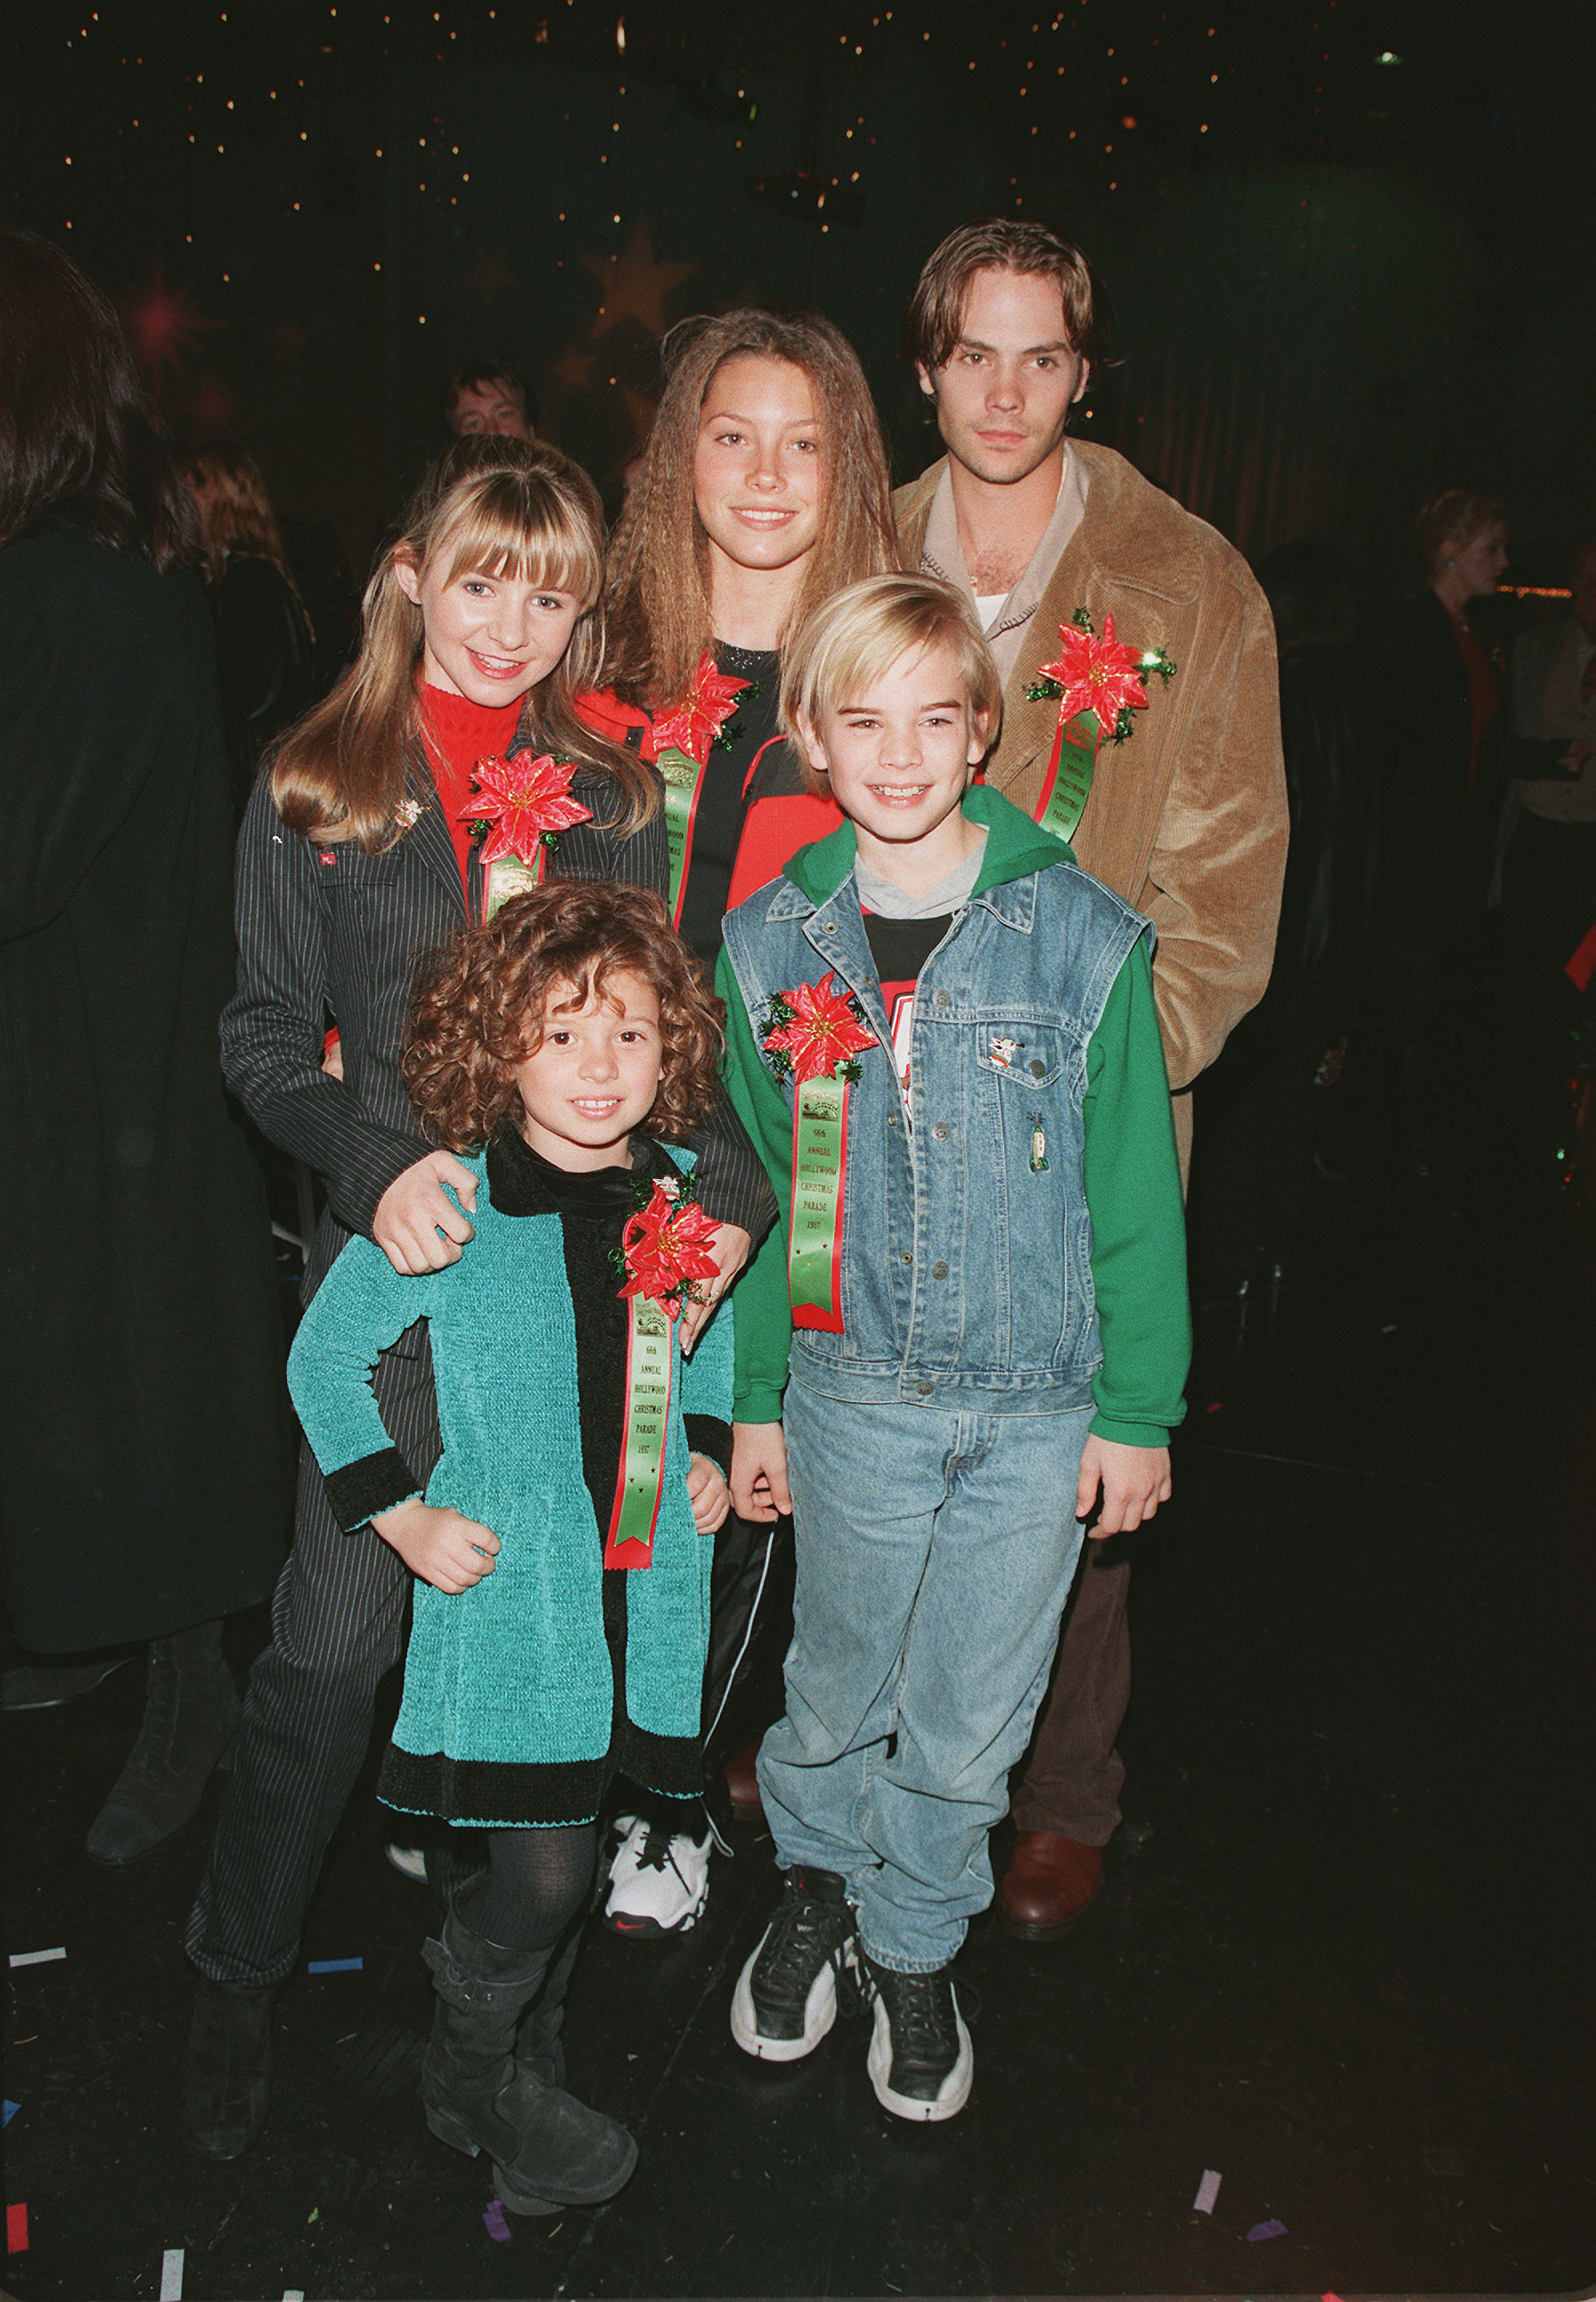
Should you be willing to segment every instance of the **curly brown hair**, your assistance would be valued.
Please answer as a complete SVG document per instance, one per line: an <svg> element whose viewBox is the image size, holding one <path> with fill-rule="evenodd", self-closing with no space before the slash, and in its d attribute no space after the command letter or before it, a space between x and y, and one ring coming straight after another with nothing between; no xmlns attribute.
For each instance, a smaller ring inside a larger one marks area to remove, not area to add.
<svg viewBox="0 0 1596 2302"><path fill-rule="evenodd" d="M603 991L612 974L630 972L650 985L659 1003L663 1063L659 1091L647 1122L650 1133L677 1143L705 1116L717 1095L725 1006L709 988L697 958L672 930L664 902L650 889L560 882L511 899L483 926L470 928L423 963L401 1061L402 1075L422 1122L441 1144L456 1152L478 1149L517 1113L519 1098L504 1068L537 1051L550 992L566 990L556 1012L575 1012Z"/></svg>

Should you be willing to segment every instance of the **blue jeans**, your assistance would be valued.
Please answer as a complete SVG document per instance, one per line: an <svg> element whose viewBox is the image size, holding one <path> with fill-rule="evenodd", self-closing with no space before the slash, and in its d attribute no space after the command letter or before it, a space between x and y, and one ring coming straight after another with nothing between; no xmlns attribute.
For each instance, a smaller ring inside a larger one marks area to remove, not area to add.
<svg viewBox="0 0 1596 2302"><path fill-rule="evenodd" d="M1006 1775L1023 1752L1044 1693L1083 1535L1073 1511L1079 1458L1093 1410L997 1416L891 1405L848 1405L791 1382L783 1412L797 1543L794 1637L785 1662L786 1714L767 1734L757 1761L761 1796L782 1866L815 1865L844 1878L869 1956L890 1970L927 1973L948 1964L993 1892L987 1835L1007 1809Z"/></svg>

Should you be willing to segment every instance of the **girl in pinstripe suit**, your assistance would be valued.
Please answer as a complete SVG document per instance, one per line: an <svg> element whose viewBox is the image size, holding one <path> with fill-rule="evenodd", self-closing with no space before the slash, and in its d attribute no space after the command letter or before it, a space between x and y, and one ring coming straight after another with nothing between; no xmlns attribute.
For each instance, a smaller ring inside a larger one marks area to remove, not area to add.
<svg viewBox="0 0 1596 2302"><path fill-rule="evenodd" d="M575 465L545 445L497 440L460 442L421 485L398 542L367 586L360 659L341 685L283 741L251 796L239 838L236 896L239 987L223 1020L223 1062L230 1085L266 1136L322 1175L329 1198L305 1277L308 1301L351 1232L372 1238L399 1272L439 1270L469 1251L476 1178L424 1136L399 1071L416 961L483 912L481 840L469 837L471 767L486 753L555 752L575 765L569 793L584 819L561 835L552 870L564 878L667 887L658 778L638 758L584 727L575 697L599 661L602 542L597 491ZM273 1639L253 1669L229 1788L185 1942L200 1977L185 2089L184 2133L201 2155L229 2160L248 2147L265 2112L272 2003L297 1960L301 1923L329 1841L366 1752L375 1684L401 1654L409 1576L402 1559L370 1530L341 1534L308 1449L301 1457L294 1547L273 1600ZM717 1224L720 1273L683 1329L688 1340L775 1211L758 1159L724 1102L696 1139L701 1205ZM394 1442L424 1478L441 1451L424 1328L415 1328L382 1356L373 1387ZM562 1977L555 1973L539 2014L555 2058ZM339 1034L336 1062L323 1054L330 1020Z"/></svg>

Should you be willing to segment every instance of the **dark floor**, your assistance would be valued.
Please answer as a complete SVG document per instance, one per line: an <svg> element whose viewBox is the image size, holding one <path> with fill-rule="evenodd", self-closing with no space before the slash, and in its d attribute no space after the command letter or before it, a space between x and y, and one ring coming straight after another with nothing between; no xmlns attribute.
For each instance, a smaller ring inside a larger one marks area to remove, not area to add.
<svg viewBox="0 0 1596 2302"><path fill-rule="evenodd" d="M541 2296L1561 2293L1596 2273L1590 1980L1592 1338L1587 1286L1546 1149L1490 1103L1453 1116L1449 1159L1428 1193L1398 1188L1371 1123L1344 1184L1319 1183L1273 1330L1256 1308L1240 1348L1224 1305L1208 1307L1172 1508L1136 1545L1137 1694L1126 1731L1127 1811L1101 1907L1062 1945L1027 1949L978 1924L962 1963L979 1998L972 2104L947 2128L909 2130L876 2108L859 2025L840 2026L812 2062L785 2071L748 2063L727 2035L729 1989L772 1896L768 1843L753 1835L716 1871L710 1911L697 1932L661 1952L594 1934L579 1972L571 2029L572 2083L637 2132L641 2169L611 2207L488 2232L489 2174L429 2138L415 2095L429 1981L417 1954L427 1901L383 1864L379 1810L359 1795L315 1907L307 1958L361 1957L363 1970L296 1980L282 2005L272 2118L255 2153L227 2170L189 2160L174 2142L174 2103L189 1989L177 1941L214 1807L172 1848L122 1877L95 1869L80 1843L136 1725L140 1692L130 1669L80 1705L13 1727L7 1946L67 1946L65 1962L13 1971L6 2200L27 2202L30 2242L6 2282L29 2299L158 2295L164 2249L183 2247L189 2298ZM1205 2169L1223 2177L1212 2216L1191 2211Z"/></svg>

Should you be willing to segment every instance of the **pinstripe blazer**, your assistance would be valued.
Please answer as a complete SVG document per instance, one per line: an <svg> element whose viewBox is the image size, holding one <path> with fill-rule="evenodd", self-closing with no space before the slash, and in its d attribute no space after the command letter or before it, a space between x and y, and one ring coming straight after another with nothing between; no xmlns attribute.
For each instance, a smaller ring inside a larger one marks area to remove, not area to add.
<svg viewBox="0 0 1596 2302"><path fill-rule="evenodd" d="M349 840L323 847L286 828L273 807L267 774L257 778L239 831L234 896L239 963L237 992L221 1018L222 1063L228 1083L265 1136L323 1176L329 1200L307 1273L307 1300L352 1231L369 1236L377 1205L391 1182L434 1147L422 1133L398 1067L418 961L467 924L467 907L454 846L425 764L417 758L412 787L420 810L414 826L383 853L371 855ZM664 817L658 811L637 834L619 838L595 819L613 802L613 787L595 771L578 770L571 792L596 818L561 834L555 872L559 878L649 886L664 895L668 882ZM776 1202L758 1156L725 1098L690 1147L699 1155L701 1203L712 1219L739 1223L758 1240L775 1216ZM345 1077L338 1081L321 1069L329 1019L340 1030ZM475 852L468 865L471 914L481 915L481 870Z"/></svg>

